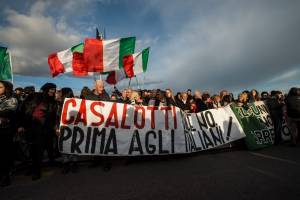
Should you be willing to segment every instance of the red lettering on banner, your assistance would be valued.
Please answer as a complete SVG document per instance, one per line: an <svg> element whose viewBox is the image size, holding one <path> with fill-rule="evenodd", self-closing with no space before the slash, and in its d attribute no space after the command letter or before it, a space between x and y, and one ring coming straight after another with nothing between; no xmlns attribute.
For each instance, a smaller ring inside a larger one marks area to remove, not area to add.
<svg viewBox="0 0 300 200"><path fill-rule="evenodd" d="M145 125L145 108L142 106L135 106L134 117L134 123L135 127L139 129L143 129ZM139 110L143 111L142 112L141 122L139 125L137 121Z"/></svg>
<svg viewBox="0 0 300 200"><path fill-rule="evenodd" d="M101 113L96 111L95 108L97 106L99 106L104 107L105 105L104 103L99 101L94 101L96 102L92 102L90 106L90 109L93 114L98 117L99 117L99 121L97 122L92 122L91 125L94 126L98 126L102 125L102 124L104 121L104 117Z"/></svg>
<svg viewBox="0 0 300 200"><path fill-rule="evenodd" d="M165 129L168 130L169 128L169 114L168 116L169 113L167 112L171 110L171 107L165 106L162 107L160 107L160 110L165 110Z"/></svg>
<svg viewBox="0 0 300 200"><path fill-rule="evenodd" d="M110 113L106 122L105 127L111 126L115 126L113 127L118 128L118 118L117 107L117 103L113 103ZM112 120L113 117L113 122Z"/></svg>
<svg viewBox="0 0 300 200"><path fill-rule="evenodd" d="M174 106L172 106L173 115L174 125L174 129L177 129L177 120L176 111L176 107Z"/></svg>
<svg viewBox="0 0 300 200"><path fill-rule="evenodd" d="M69 99L67 100L66 100L63 107L62 115L61 120L63 125L64 124L68 125L73 123L75 118L74 116L69 116L69 120L65 119L67 118L67 115L69 104L72 104L72 107L75 107L76 105L76 100L74 99Z"/></svg>
<svg viewBox="0 0 300 200"><path fill-rule="evenodd" d="M158 110L158 107L152 106L148 106L147 109L148 110L152 111L151 112L151 119L150 117L151 124L151 128L154 129L155 129L155 111Z"/></svg>
<svg viewBox="0 0 300 200"><path fill-rule="evenodd" d="M84 98L81 102L79 110L74 124L76 125L81 122L86 126L87 125L86 114L86 101Z"/></svg>
<svg viewBox="0 0 300 200"><path fill-rule="evenodd" d="M123 111L122 115L121 128L126 129L130 129L130 125L126 125L125 122L126 124L126 119L127 115L126 117L127 113L127 104L123 104Z"/></svg>

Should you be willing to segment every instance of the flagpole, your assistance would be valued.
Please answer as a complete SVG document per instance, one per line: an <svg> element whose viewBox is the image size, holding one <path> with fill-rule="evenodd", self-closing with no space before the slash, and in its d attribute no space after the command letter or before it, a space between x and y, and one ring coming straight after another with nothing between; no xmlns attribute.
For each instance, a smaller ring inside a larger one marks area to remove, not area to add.
<svg viewBox="0 0 300 200"><path fill-rule="evenodd" d="M99 34L98 28L96 28L96 39L101 40L105 39L104 36L104 34ZM102 82L102 75L100 71L99 76L99 77Z"/></svg>
<svg viewBox="0 0 300 200"><path fill-rule="evenodd" d="M131 77L129 80L129 86L128 86L130 89L131 81Z"/></svg>
<svg viewBox="0 0 300 200"><path fill-rule="evenodd" d="M138 76L135 76L137 84L139 91L141 89L139 85L139 83L137 77Z"/></svg>
<svg viewBox="0 0 300 200"><path fill-rule="evenodd" d="M8 50L9 54L10 63L11 71L11 80L13 84L13 72L12 65L11 52L9 51Z"/></svg>

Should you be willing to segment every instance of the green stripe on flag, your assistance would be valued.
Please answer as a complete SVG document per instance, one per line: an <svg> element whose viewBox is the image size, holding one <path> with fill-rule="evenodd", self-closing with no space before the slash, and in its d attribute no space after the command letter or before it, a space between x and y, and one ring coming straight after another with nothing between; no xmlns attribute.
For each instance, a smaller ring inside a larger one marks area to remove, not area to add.
<svg viewBox="0 0 300 200"><path fill-rule="evenodd" d="M147 66L149 54L150 47L148 47L148 48L143 50L142 55L142 61L143 67L143 71L144 73L147 69Z"/></svg>
<svg viewBox="0 0 300 200"><path fill-rule="evenodd" d="M82 43L81 43L77 45L72 47L71 50L73 53L76 52L83 53L84 44Z"/></svg>
<svg viewBox="0 0 300 200"><path fill-rule="evenodd" d="M120 42L119 59L119 68L123 68L123 57L134 53L135 47L135 42L136 38L134 37L130 37L126 38L121 38Z"/></svg>
<svg viewBox="0 0 300 200"><path fill-rule="evenodd" d="M0 80L8 80L12 79L12 75L10 59L9 53L5 47L0 47Z"/></svg>

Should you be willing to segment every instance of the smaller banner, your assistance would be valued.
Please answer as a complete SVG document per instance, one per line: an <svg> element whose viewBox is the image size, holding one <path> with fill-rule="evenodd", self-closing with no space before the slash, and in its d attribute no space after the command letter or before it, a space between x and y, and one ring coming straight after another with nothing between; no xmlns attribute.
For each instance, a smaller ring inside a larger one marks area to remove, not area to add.
<svg viewBox="0 0 300 200"><path fill-rule="evenodd" d="M248 149L253 150L263 148L270 146L274 144L274 126L270 115L267 107L262 100L254 103L248 103L247 106L237 106L236 104L232 104L231 107L236 116L240 123L246 135L245 141Z"/></svg>
<svg viewBox="0 0 300 200"><path fill-rule="evenodd" d="M187 150L191 152L199 151L209 149L221 146L240 139L245 137L245 134L230 106L225 106L227 107L217 109L213 109L197 113L185 114L184 121L185 136L186 146Z"/></svg>

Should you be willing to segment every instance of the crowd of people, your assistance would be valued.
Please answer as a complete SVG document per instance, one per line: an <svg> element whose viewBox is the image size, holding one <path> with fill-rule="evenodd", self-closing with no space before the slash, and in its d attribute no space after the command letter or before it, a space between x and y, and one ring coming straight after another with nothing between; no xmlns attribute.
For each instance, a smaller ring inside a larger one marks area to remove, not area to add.
<svg viewBox="0 0 300 200"><path fill-rule="evenodd" d="M52 83L45 83L37 93L34 87L17 88L13 89L13 85L9 82L5 81L0 81L0 155L1 163L0 176L1 186L6 186L10 184L10 175L13 167L16 160L25 162L30 161L29 171L33 181L34 180L40 179L42 162L44 158L44 153L46 150L49 165L55 165L57 157L62 157L62 173L77 172L78 168L77 162L79 157L72 155L61 154L58 149L57 141L58 141L60 117L64 99L75 97L73 90L67 87L59 89ZM224 89L218 94L212 95L207 92L202 92L196 89L193 93L190 89L174 94L172 89L136 90L129 88L119 91L116 87L110 96L105 90L104 82L100 80L96 80L93 88L83 87L80 94L77 98L99 101L109 101L129 104L133 105L156 106L176 106L185 112L191 113L195 113L211 109L216 109L234 103L238 106L242 106L247 108L248 103L263 100L269 108L270 114L274 124L275 136L275 144L281 144L281 129L283 117L286 117L292 136L291 145L297 145L300 122L300 88L292 87L286 95L280 91L262 92L260 93L254 89L250 91L244 91L235 99L233 94ZM97 158L93 158L93 164L97 163ZM104 169L109 169L110 165L106 164Z"/></svg>

